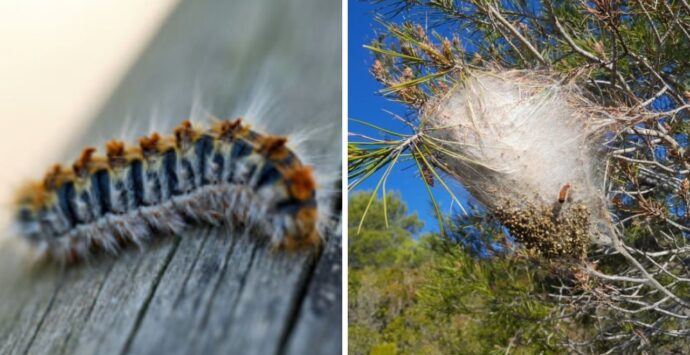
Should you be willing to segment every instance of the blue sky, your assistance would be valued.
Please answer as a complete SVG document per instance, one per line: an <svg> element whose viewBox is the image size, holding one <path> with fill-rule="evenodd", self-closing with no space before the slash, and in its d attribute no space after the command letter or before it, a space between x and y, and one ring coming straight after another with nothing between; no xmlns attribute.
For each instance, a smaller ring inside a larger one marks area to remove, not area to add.
<svg viewBox="0 0 690 355"><path fill-rule="evenodd" d="M348 95L348 117L354 118L373 123L384 128L403 133L409 133L410 129L403 124L393 119L387 111L403 116L406 112L405 106L388 100L376 92L382 88L369 73L369 69L373 61L370 52L362 47L376 38L376 30L381 30L381 26L373 20L376 7L358 0L349 0L349 9L348 78L349 82ZM438 231L437 221L423 183L417 175L417 169L412 162L396 165L387 182L387 191L398 191L408 206L411 212L416 212L425 223L424 231ZM433 191L443 213L449 213L451 206L451 199L443 189L437 186ZM381 136L377 132L351 121L349 121L349 132L364 133L368 135ZM381 173L379 172L357 187L357 190L372 190L376 185ZM465 195L458 186L450 186L456 190L456 195L463 201ZM454 211L458 211L457 206L453 206Z"/></svg>

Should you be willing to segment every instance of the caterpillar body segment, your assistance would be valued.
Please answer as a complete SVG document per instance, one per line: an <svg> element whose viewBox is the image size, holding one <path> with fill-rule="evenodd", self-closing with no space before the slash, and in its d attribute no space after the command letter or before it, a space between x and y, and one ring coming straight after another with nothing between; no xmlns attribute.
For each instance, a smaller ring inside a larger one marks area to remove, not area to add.
<svg viewBox="0 0 690 355"><path fill-rule="evenodd" d="M105 155L98 155L95 148L86 148L70 168L55 164L40 182L31 182L19 191L16 201L16 220L21 236L51 256L76 261L99 249L114 253L128 243L141 244L156 234L179 234L190 224L227 225L237 228L250 228L269 238L274 246L289 249L319 245L320 239L316 228L317 218L316 185L311 168L304 165L291 149L286 146L287 138L261 134L250 129L239 120L218 121L208 129L193 126L188 120L175 127L172 135L152 134L139 140L137 146L114 140L106 144Z"/></svg>

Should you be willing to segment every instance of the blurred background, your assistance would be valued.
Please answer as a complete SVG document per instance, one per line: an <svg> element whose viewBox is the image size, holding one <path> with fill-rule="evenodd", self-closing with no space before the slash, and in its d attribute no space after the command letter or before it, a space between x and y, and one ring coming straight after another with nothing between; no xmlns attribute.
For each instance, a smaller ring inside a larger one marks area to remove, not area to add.
<svg viewBox="0 0 690 355"><path fill-rule="evenodd" d="M60 158L67 142L75 140L121 80L175 6L176 0L139 1L135 0L65 0L57 1L35 0L0 0L0 120L3 136L0 140L0 187L0 201L6 205L11 198L13 189L25 179L40 177L46 167ZM3 222L7 217L7 208L3 208Z"/></svg>

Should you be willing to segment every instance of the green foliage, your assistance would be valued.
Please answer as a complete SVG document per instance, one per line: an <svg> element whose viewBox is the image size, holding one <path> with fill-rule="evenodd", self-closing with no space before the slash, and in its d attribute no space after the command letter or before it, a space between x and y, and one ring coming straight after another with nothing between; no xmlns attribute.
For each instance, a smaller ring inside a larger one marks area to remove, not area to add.
<svg viewBox="0 0 690 355"><path fill-rule="evenodd" d="M441 256L430 265L421 289L418 293L419 304L432 314L436 323L462 324L461 348L470 349L473 354L491 350L502 353L509 347L518 352L531 353L557 353L560 349L557 342L559 338L558 329L554 321L550 320L552 306L542 295L541 284L545 279L545 275L537 275L539 269L534 267L525 259L515 257L484 259L473 258L460 248L456 248ZM451 332L449 342L453 345Z"/></svg>
<svg viewBox="0 0 690 355"><path fill-rule="evenodd" d="M545 298L535 296L544 286L549 273L546 268L532 267L528 260L516 256L501 258L481 258L458 242L430 234L413 239L421 226L416 216L407 214L407 208L397 195L388 195L389 229L382 222L383 205L379 199L373 202L363 229L358 236L351 228L349 243L351 263L349 273L349 354L469 354L504 353L508 348L513 353L558 353L562 350L557 344L562 326L550 320L552 306ZM355 225L368 201L369 193L356 193L350 199L350 223ZM484 232L496 232L490 228ZM458 239L459 233L453 233Z"/></svg>
<svg viewBox="0 0 690 355"><path fill-rule="evenodd" d="M416 215L408 215L407 211L407 207L400 198L399 194L389 193L387 196L387 212L389 224L388 229L384 224L384 213L382 201L378 199L374 201L368 214L363 224L363 229L374 230L382 230L399 232L404 231L410 234L417 233L423 226L423 222L420 221ZM353 194L350 200L349 209L349 227L356 227L359 223L371 192L369 191L361 191Z"/></svg>
<svg viewBox="0 0 690 355"><path fill-rule="evenodd" d="M407 215L407 208L403 203L398 195L389 192L386 199L387 204L386 209L389 227L385 226L384 210L382 201L377 199L373 201L363 221L362 220L370 198L372 192L359 192L354 194L350 200L349 209L349 225L350 235L349 266L354 269L360 269L368 266L377 267L391 266L413 261L413 250L415 246L412 236L423 227L423 222L416 215ZM361 220L362 228L359 233L355 232Z"/></svg>
<svg viewBox="0 0 690 355"><path fill-rule="evenodd" d="M383 344L378 344L372 348L370 355L393 355L397 354L397 348L395 344L391 343L381 343Z"/></svg>

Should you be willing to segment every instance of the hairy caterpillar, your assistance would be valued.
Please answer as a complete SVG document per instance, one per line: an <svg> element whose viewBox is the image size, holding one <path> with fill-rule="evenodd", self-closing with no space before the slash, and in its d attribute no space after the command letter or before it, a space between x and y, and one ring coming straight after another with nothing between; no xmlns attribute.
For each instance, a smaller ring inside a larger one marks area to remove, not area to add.
<svg viewBox="0 0 690 355"><path fill-rule="evenodd" d="M289 249L319 245L320 239L316 227L317 213L316 186L311 167L304 166L295 153L286 146L287 138L256 133L238 119L215 122L208 130L194 126L187 120L176 127L172 135L162 136L157 133L141 138L138 145L127 146L123 141L112 140L106 144L106 155L98 155L95 148L86 148L70 169L56 164L40 182L29 183L20 191L16 200L16 221L20 235L46 254L72 262L83 258L93 251L102 250L114 253L128 243L140 244L156 233L180 233L189 223L251 227L269 238L274 246Z"/></svg>

